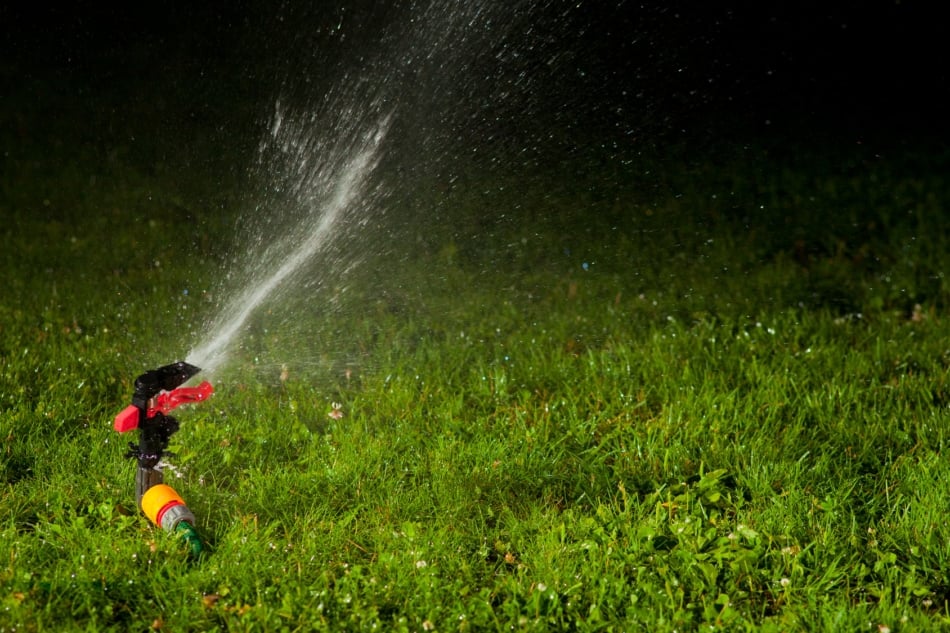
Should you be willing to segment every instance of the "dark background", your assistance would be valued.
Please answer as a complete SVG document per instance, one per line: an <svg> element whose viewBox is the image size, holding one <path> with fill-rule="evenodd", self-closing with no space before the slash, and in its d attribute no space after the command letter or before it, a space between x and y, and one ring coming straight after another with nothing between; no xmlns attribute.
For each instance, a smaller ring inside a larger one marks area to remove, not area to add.
<svg viewBox="0 0 950 633"><path fill-rule="evenodd" d="M553 3L534 11L532 19L548 41L543 54L559 49L566 52L550 72L551 109L572 108L583 123L614 124L639 118L671 127L708 121L753 127L808 123L871 129L885 127L921 130L942 123L947 91L947 66L940 21L929 3L906 1L864 3L703 3L701 7L634 3ZM265 98L280 67L300 55L300 42L311 37L310 46L335 45L328 33L337 24L353 40L363 33L377 33L393 14L363 2L323 3L306 14L309 24L295 21L294 5L243 2L221 9L198 3L169 3L151 8L118 8L94 2L40 8L22 3L0 7L0 70L7 97L35 79L62 81L63 93L107 90L155 80L157 90L202 91L198 83L216 83L215 88L248 91L242 96ZM654 110L648 115L637 111L644 102Z"/></svg>
<svg viewBox="0 0 950 633"><path fill-rule="evenodd" d="M438 171L459 154L485 157L507 152L539 165L582 161L588 153L615 158L675 146L691 155L712 154L751 143L795 153L804 145L814 152L858 146L874 155L897 151L942 152L946 149L948 83L940 19L924 2L776 3L712 3L696 6L671 3L607 2L568 3L556 1L510 11L510 18L484 27L463 45L471 50L463 70L438 79L438 61L402 77L403 156L429 155L420 170ZM339 2L303 3L237 2L224 9L202 3L171 2L143 9L82 2L64 7L0 6L0 133L6 161L36 150L52 160L83 146L106 157L119 155L146 170L207 168L209 174L246 170L277 99L289 94L303 104L319 102L327 92L364 75L374 82L404 68L386 59L414 49L404 23L408 3Z"/></svg>

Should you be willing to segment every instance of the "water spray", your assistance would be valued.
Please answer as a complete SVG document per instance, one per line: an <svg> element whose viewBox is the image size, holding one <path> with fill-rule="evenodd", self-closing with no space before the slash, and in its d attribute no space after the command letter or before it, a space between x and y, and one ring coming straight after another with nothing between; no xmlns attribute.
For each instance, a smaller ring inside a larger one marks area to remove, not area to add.
<svg viewBox="0 0 950 633"><path fill-rule="evenodd" d="M152 522L170 532L178 534L184 539L193 555L201 554L203 546L195 528L196 518L179 494L164 482L161 466L162 458L170 455L167 450L171 436L179 429L179 422L167 413L181 404L204 401L214 392L213 386L206 380L195 387L180 387L188 380L199 372L199 367L180 361L142 373L135 381L132 403L115 417L114 428L121 434L138 428L139 434L138 444L130 442L126 458L137 458L138 464L135 481L136 503Z"/></svg>
<svg viewBox="0 0 950 633"><path fill-rule="evenodd" d="M330 246L365 201L370 179L381 158L381 145L391 124L391 114L382 115L374 124L347 134L343 122L331 126L347 141L327 152L330 157L323 157L311 137L319 131L312 128L312 122L291 117L287 120L280 109L271 132L282 160L288 161L288 170L300 178L286 187L294 192L296 200L292 204L305 210L303 217L283 238L268 235L264 242L269 245L261 251L252 250L248 268L251 278L245 288L222 305L220 313L202 330L206 335L203 341L189 352L188 358L201 365L206 373L212 374L224 364L231 343L241 335L248 319L264 302L279 296L281 287L302 270L316 255Z"/></svg>

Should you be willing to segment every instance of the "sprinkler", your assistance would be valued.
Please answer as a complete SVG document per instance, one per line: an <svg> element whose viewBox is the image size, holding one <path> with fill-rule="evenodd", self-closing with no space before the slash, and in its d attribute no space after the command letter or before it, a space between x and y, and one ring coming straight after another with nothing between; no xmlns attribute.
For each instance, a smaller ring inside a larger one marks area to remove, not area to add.
<svg viewBox="0 0 950 633"><path fill-rule="evenodd" d="M114 429L122 434L138 428L139 438L138 444L130 442L126 457L138 459L135 483L136 503L151 521L169 532L177 533L186 541L192 554L197 556L202 550L202 543L195 529L195 517L178 493L164 483L161 462L162 458L172 455L166 451L171 437L179 428L179 422L167 413L181 404L204 401L214 392L213 386L207 380L195 387L180 386L201 370L196 366L180 361L144 373L135 380L132 403L115 417Z"/></svg>

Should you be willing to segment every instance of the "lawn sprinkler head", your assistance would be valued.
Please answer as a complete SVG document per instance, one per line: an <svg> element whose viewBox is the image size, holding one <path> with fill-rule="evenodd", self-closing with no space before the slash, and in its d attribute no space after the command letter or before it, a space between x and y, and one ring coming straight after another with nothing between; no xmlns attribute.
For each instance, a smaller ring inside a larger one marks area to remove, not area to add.
<svg viewBox="0 0 950 633"><path fill-rule="evenodd" d="M142 373L135 381L132 403L115 417L114 429L121 433L139 429L139 443L130 443L126 456L138 460L135 484L137 504L151 521L169 531L178 533L186 540L193 554L201 553L201 543L194 529L195 517L178 494L164 483L160 464L163 457L172 456L167 450L171 436L179 429L179 422L167 413L181 404L204 401L214 392L213 386L205 380L196 387L180 387L188 380L199 372L199 367L180 361Z"/></svg>
<svg viewBox="0 0 950 633"><path fill-rule="evenodd" d="M144 373L135 380L133 403L142 406L150 399L159 395L161 391L171 392L201 371L200 368L183 361L179 361Z"/></svg>

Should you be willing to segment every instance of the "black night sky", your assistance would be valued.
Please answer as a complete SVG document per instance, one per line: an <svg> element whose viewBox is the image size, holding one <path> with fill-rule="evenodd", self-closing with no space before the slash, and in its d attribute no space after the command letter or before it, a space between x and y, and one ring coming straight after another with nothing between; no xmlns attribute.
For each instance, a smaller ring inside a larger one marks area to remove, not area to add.
<svg viewBox="0 0 950 633"><path fill-rule="evenodd" d="M486 39L484 64L509 53L517 73L495 76L489 89L482 85L489 72L473 61L471 93L459 92L459 102L480 98L498 109L494 120L520 116L543 128L562 130L569 146L614 142L621 150L676 141L704 146L770 139L822 144L879 143L889 146L921 143L942 150L946 136L947 70L941 42L941 23L923 2L773 3L646 4L635 2L552 3L530 11L503 46L494 50ZM20 143L40 142L52 135L76 135L77 140L107 147L160 136L208 134L230 140L246 134L249 145L282 85L312 85L311 96L339 81L339 68L358 69L360 61L398 9L381 10L372 2L337 2L302 11L293 3L232 3L225 9L197 3L167 3L153 9L114 9L95 3L43 8L4 5L0 10L0 92L4 97L0 113L8 155ZM518 71L531 77L531 89L504 101L494 97L516 83ZM164 154L177 153L187 162L189 149L168 139ZM473 139L484 132L473 123Z"/></svg>

